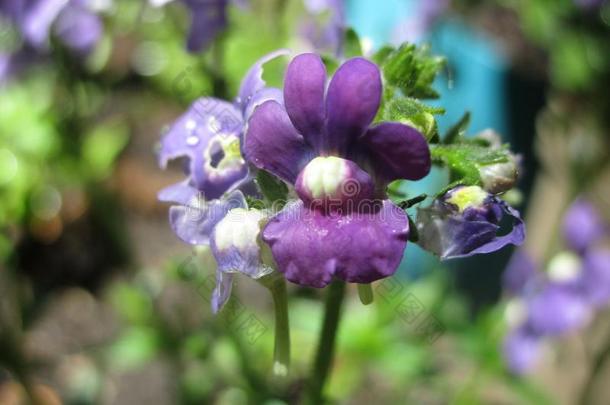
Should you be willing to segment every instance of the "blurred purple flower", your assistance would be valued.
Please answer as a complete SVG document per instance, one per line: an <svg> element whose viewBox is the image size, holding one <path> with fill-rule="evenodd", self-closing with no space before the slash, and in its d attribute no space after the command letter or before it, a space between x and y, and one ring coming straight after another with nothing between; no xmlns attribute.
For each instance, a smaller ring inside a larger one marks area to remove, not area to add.
<svg viewBox="0 0 610 405"><path fill-rule="evenodd" d="M579 7L583 9L590 10L598 9L599 8L603 5L606 0L574 0L574 3Z"/></svg>
<svg viewBox="0 0 610 405"><path fill-rule="evenodd" d="M408 219L404 211L387 199L384 190L388 182L397 179L417 180L428 174L431 163L427 141L416 129L399 123L383 123L370 127L380 105L382 86L380 73L377 66L363 58L353 58L341 65L326 88L326 69L320 57L314 54L302 54L293 59L287 69L284 85L284 106L275 101L267 101L256 109L249 122L244 151L247 159L257 167L268 171L295 186L300 200L288 205L268 223L263 232L263 240L269 244L278 268L289 281L306 286L323 287L336 277L349 282L368 283L393 274L401 261L409 232Z"/></svg>
<svg viewBox="0 0 610 405"><path fill-rule="evenodd" d="M27 45L36 49L43 50L48 44L53 32L65 46L79 53L89 53L102 35L102 23L98 16L91 10L89 3L85 0L5 0L0 11L12 21L18 29Z"/></svg>
<svg viewBox="0 0 610 405"><path fill-rule="evenodd" d="M419 235L418 245L444 259L467 257L477 254L494 252L509 244L520 245L525 237L525 226L518 212L500 199L488 193L477 186L459 186L450 190L434 202L429 208L419 208L416 222ZM511 220L511 230L500 236L502 230L501 223L505 217Z"/></svg>
<svg viewBox="0 0 610 405"><path fill-rule="evenodd" d="M197 53L205 50L212 42L227 26L227 9L231 0L180 0L189 11L191 20L187 41L187 50L192 53ZM174 0L149 0L152 5L157 6L162 6ZM242 8L246 6L248 0L232 0L232 2Z"/></svg>
<svg viewBox="0 0 610 405"><path fill-rule="evenodd" d="M509 333L504 340L503 349L503 353L509 369L516 374L523 374L529 371L535 364L540 355L541 344L542 344L540 337L536 335L524 327L519 327Z"/></svg>
<svg viewBox="0 0 610 405"><path fill-rule="evenodd" d="M582 254L597 241L604 236L606 229L601 217L592 204L587 201L582 199L577 199L571 206L566 213L563 222L563 236L568 247Z"/></svg>
<svg viewBox="0 0 610 405"><path fill-rule="evenodd" d="M511 296L522 294L528 286L534 283L538 278L537 266L533 258L523 249L518 249L512 256L503 274L503 287Z"/></svg>
<svg viewBox="0 0 610 405"><path fill-rule="evenodd" d="M255 107L268 99L282 102L281 93L278 89L267 88L262 78L263 64L288 52L281 50L265 55L251 67L242 81L238 96L233 103L213 98L201 98L195 101L186 113L179 117L162 139L159 154L159 160L161 167L165 168L169 160L181 157L188 157L188 183L202 193L207 200L215 199L237 187L248 179L249 172L248 167L241 154L243 135L247 120Z"/></svg>
<svg viewBox="0 0 610 405"><path fill-rule="evenodd" d="M301 36L310 42L315 49L321 52L329 52L336 56L341 56L343 45L343 38L345 26L345 9L344 0L304 0L305 9L310 13L303 20L299 28ZM320 15L325 15L326 19L320 20Z"/></svg>
<svg viewBox="0 0 610 405"><path fill-rule="evenodd" d="M577 199L565 214L563 225L563 234L567 247L571 249L558 253L549 261L547 271L543 273L536 272L533 260L523 251L516 251L504 275L504 288L513 295L519 295L525 304L525 314L523 322L519 325L508 336L505 343L505 354L509 369L520 374L532 365L526 360L534 357L535 340L562 335L581 328L592 318L596 309L607 306L610 301L610 250L599 246L599 242L606 234L606 229L599 214L591 204L582 199Z"/></svg>

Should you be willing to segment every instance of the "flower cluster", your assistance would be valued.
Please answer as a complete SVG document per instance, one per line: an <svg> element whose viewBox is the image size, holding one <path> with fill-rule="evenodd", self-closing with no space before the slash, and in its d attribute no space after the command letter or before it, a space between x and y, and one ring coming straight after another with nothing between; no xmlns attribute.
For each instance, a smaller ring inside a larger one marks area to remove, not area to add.
<svg viewBox="0 0 610 405"><path fill-rule="evenodd" d="M23 44L16 51L9 53L0 53L0 81L19 73L23 68L39 60L47 52L51 39L55 39L74 54L83 57L91 53L103 35L103 24L93 1L85 0L35 0L29 1L7 0L0 3L0 16L10 21L20 36Z"/></svg>
<svg viewBox="0 0 610 405"><path fill-rule="evenodd" d="M238 97L232 102L209 98L198 99L171 127L161 141L159 160L163 167L172 159L186 157L187 180L161 191L159 199L177 204L170 208L170 223L176 234L188 244L209 245L218 263L217 284L212 305L216 312L229 297L232 272L240 272L256 279L276 270L289 281L304 286L323 288L335 279L352 283L367 284L394 274L403 258L407 242L414 232L404 207L390 200L387 193L388 184L397 180L420 180L430 172L432 160L428 139L407 120L383 122L383 85L382 72L376 64L359 56L342 63L330 78L320 56L309 53L297 55L286 68L283 90L267 87L262 77L264 63L286 53L279 51L265 56L252 67L243 80ZM524 237L523 224L517 212L497 197L476 186L459 186L448 191L429 208L420 210L418 217L420 245L445 259L495 251L510 243L520 244ZM268 196L261 182L261 174L280 183L285 191L279 200ZM504 217L512 220L512 230L502 235ZM243 194L267 207L248 206Z"/></svg>
<svg viewBox="0 0 610 405"><path fill-rule="evenodd" d="M510 324L514 326L506 338L504 348L506 358L509 368L516 373L524 373L531 369L539 357L545 339L560 336L583 327L592 317L597 309L607 306L610 301L610 249L601 245L608 235L607 230L595 208L589 203L583 200L577 200L569 209L564 219L563 232L566 249L553 257L547 265L546 272L537 272L538 264L524 251L518 251L513 258L505 274L504 284L507 291L513 297L507 306L507 317Z"/></svg>

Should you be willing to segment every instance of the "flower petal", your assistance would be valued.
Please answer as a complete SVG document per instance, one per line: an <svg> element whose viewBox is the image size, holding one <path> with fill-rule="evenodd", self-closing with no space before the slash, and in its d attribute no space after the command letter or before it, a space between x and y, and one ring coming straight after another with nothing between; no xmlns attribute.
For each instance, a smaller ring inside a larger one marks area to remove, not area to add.
<svg viewBox="0 0 610 405"><path fill-rule="evenodd" d="M375 166L376 173L389 182L399 179L417 180L423 178L429 173L431 166L431 160L430 151L426 140L420 132L409 126L398 123L383 123L368 130L359 140L366 148L372 156L372 160Z"/></svg>
<svg viewBox="0 0 610 405"><path fill-rule="evenodd" d="M194 201L201 192L195 188L191 186L189 179L169 186L161 190L157 195L159 201L164 202L176 203L182 205L188 205Z"/></svg>
<svg viewBox="0 0 610 405"><path fill-rule="evenodd" d="M232 286L233 282L233 274L223 272L217 269L216 274L216 285L212 293L211 302L212 311L215 315L219 312L229 299L231 295Z"/></svg>
<svg viewBox="0 0 610 405"><path fill-rule="evenodd" d="M252 278L257 279L271 273L274 268L262 262L262 247L259 243L262 222L266 220L267 215L261 210L237 208L232 210L220 221L216 225L211 238L211 248L218 265L219 270L226 273L242 273Z"/></svg>
<svg viewBox="0 0 610 405"><path fill-rule="evenodd" d="M273 100L283 105L284 101L283 93L279 88L274 88L266 87L255 93L251 98L244 111L244 120L247 122L252 115L255 109L266 101Z"/></svg>
<svg viewBox="0 0 610 405"><path fill-rule="evenodd" d="M210 243L210 237L216 224L225 217L228 211L234 208L245 207L246 203L244 196L240 191L235 191L229 195L226 199L215 199L210 201L206 201L201 194L195 195L187 205L171 206L169 212L170 226L177 236L186 243L194 245L206 245Z"/></svg>
<svg viewBox="0 0 610 405"><path fill-rule="evenodd" d="M407 215L403 211L388 200L384 200L375 212L363 213L352 213L345 215L325 215L321 211L306 209L301 201L289 204L269 222L263 231L263 240L268 243L278 267L288 280L301 285L321 288L329 284L334 276L348 282L367 283L392 275L400 264L407 241L409 231Z"/></svg>
<svg viewBox="0 0 610 405"><path fill-rule="evenodd" d="M364 58L353 58L341 65L330 82L326 99L327 123L327 130L325 142L325 151L332 153L339 153L340 156L346 153L349 147L358 137L362 135L373 120L376 114L380 104L382 90L381 75L377 66Z"/></svg>
<svg viewBox="0 0 610 405"><path fill-rule="evenodd" d="M266 84L262 77L264 69L263 68L264 64L280 56L289 54L289 51L285 49L281 49L270 53L257 60L251 68L247 72L241 82L237 102L241 107L243 113L247 108L255 94L265 88Z"/></svg>
<svg viewBox="0 0 610 405"><path fill-rule="evenodd" d="M258 168L266 170L290 183L294 183L300 171L312 157L311 149L306 144L303 138L296 130L292 124L284 108L278 103L274 101L267 101L256 109L249 121L245 141L244 153L247 159Z"/></svg>
<svg viewBox="0 0 610 405"><path fill-rule="evenodd" d="M458 214L447 215L438 205L418 210L417 223L419 238L418 244L425 249L439 256L443 260L472 256L476 254L489 253L496 251L510 244L519 245L525 240L525 226L518 212L501 200L494 198L490 204L499 206L502 210L503 214L508 216L512 221L512 229L507 234L499 236L500 227L494 223L483 220L470 220Z"/></svg>
<svg viewBox="0 0 610 405"><path fill-rule="evenodd" d="M208 199L218 198L224 193L235 187L247 177L248 169L239 151L239 146L243 123L240 112L230 103L215 98L200 98L192 104L188 111L176 121L162 139L159 155L160 166L165 167L169 160L184 156L189 157L189 171L197 188L203 192Z"/></svg>
<svg viewBox="0 0 610 405"><path fill-rule="evenodd" d="M287 69L284 84L284 95L286 110L293 124L306 140L316 151L320 151L322 144L323 129L325 116L324 98L326 77L326 69L320 57L312 52L296 56L290 63Z"/></svg>

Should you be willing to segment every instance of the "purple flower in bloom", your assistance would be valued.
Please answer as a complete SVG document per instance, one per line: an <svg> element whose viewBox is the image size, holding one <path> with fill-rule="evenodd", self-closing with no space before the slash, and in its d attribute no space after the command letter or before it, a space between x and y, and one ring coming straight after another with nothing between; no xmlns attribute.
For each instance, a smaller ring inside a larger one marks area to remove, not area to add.
<svg viewBox="0 0 610 405"><path fill-rule="evenodd" d="M244 150L246 158L258 168L266 170L288 182L295 185L299 200L288 205L268 223L263 232L263 240L269 244L278 268L290 281L306 286L323 287L336 277L349 282L368 283L393 274L401 261L409 232L406 213L385 197L385 186L394 179L418 180L428 174L431 163L427 142L417 130L399 123L383 123L371 126L380 104L382 88L380 72L376 65L362 58L351 59L340 66L326 89L326 69L319 56L312 54L302 54L293 59L287 69L284 85L284 106L275 101L267 101L257 108L249 121Z"/></svg>
<svg viewBox="0 0 610 405"><path fill-rule="evenodd" d="M51 34L53 31L64 45L79 53L89 53L102 35L102 23L98 16L91 10L87 1L83 0L32 0L28 1L8 0L0 10L4 14L16 25L28 46L41 50L47 46Z"/></svg>
<svg viewBox="0 0 610 405"><path fill-rule="evenodd" d="M248 209L243 194L239 191L232 192L224 198L206 201L198 190L183 183L165 189L159 193L159 200L178 204L170 208L170 224L178 237L189 244L210 246L217 263L216 276L216 286L212 294L211 303L213 312L217 313L230 297L234 273L242 273L254 279L258 279L272 272L274 268L263 261L265 246L259 243L260 226L266 221L267 214L261 210Z"/></svg>
<svg viewBox="0 0 610 405"><path fill-rule="evenodd" d="M509 244L520 245L525 237L525 229L524 224L518 212L500 199L488 193L477 186L459 186L450 190L440 198L434 201L430 207L418 210L417 221L419 236L419 244L425 249L445 259L464 257L496 251ZM501 235L501 221L506 217L513 223L508 233Z"/></svg>
<svg viewBox="0 0 610 405"><path fill-rule="evenodd" d="M187 170L189 174L189 184L203 193L206 199L216 199L248 180L248 167L241 154L241 145L246 122L255 106L269 99L281 101L282 95L278 89L267 88L262 78L263 64L274 58L287 53L286 51L276 51L265 56L255 63L243 79L238 96L233 103L213 98L201 98L195 101L186 113L179 117L162 139L159 155L160 166L165 167L169 160L181 157L187 157L189 162Z"/></svg>

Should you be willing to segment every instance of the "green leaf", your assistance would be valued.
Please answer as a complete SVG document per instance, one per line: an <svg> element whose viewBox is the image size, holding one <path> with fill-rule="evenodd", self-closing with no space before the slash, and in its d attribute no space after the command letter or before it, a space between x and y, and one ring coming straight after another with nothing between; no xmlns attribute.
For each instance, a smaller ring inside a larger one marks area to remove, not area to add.
<svg viewBox="0 0 610 405"><path fill-rule="evenodd" d="M259 170L256 179L256 181L260 188L263 195L268 202L272 203L278 202L285 201L288 193L288 189L285 183L279 179L267 172L263 170Z"/></svg>
<svg viewBox="0 0 610 405"><path fill-rule="evenodd" d="M403 96L423 99L438 98L439 94L432 88L433 83L437 75L444 66L446 62L444 58L430 55L427 45L418 47L413 44L404 44L397 49L393 49L389 47L385 47L379 50L372 58L381 66L381 70L384 78L386 87L392 91L399 90Z"/></svg>
<svg viewBox="0 0 610 405"><path fill-rule="evenodd" d="M448 167L451 175L452 183L438 194L441 194L449 188L458 184L469 185L481 185L481 181L479 170L481 166L497 163L507 162L510 158L510 151L507 146L496 149L484 147L472 142L464 142L460 143L447 145L430 145L432 158L435 163L444 165Z"/></svg>
<svg viewBox="0 0 610 405"><path fill-rule="evenodd" d="M344 37L344 54L345 58L350 58L360 56L364 55L363 54L360 40L356 31L349 27L345 32Z"/></svg>
<svg viewBox="0 0 610 405"><path fill-rule="evenodd" d="M129 128L123 120L115 119L96 127L85 139L82 148L83 163L87 172L95 179L101 179L109 175L115 160L128 142Z"/></svg>
<svg viewBox="0 0 610 405"><path fill-rule="evenodd" d="M429 140L438 134L436 121L433 115L442 114L446 111L442 108L428 106L413 98L396 98L386 102L383 107L381 120L386 121L395 121L404 123L412 126L419 130Z"/></svg>

